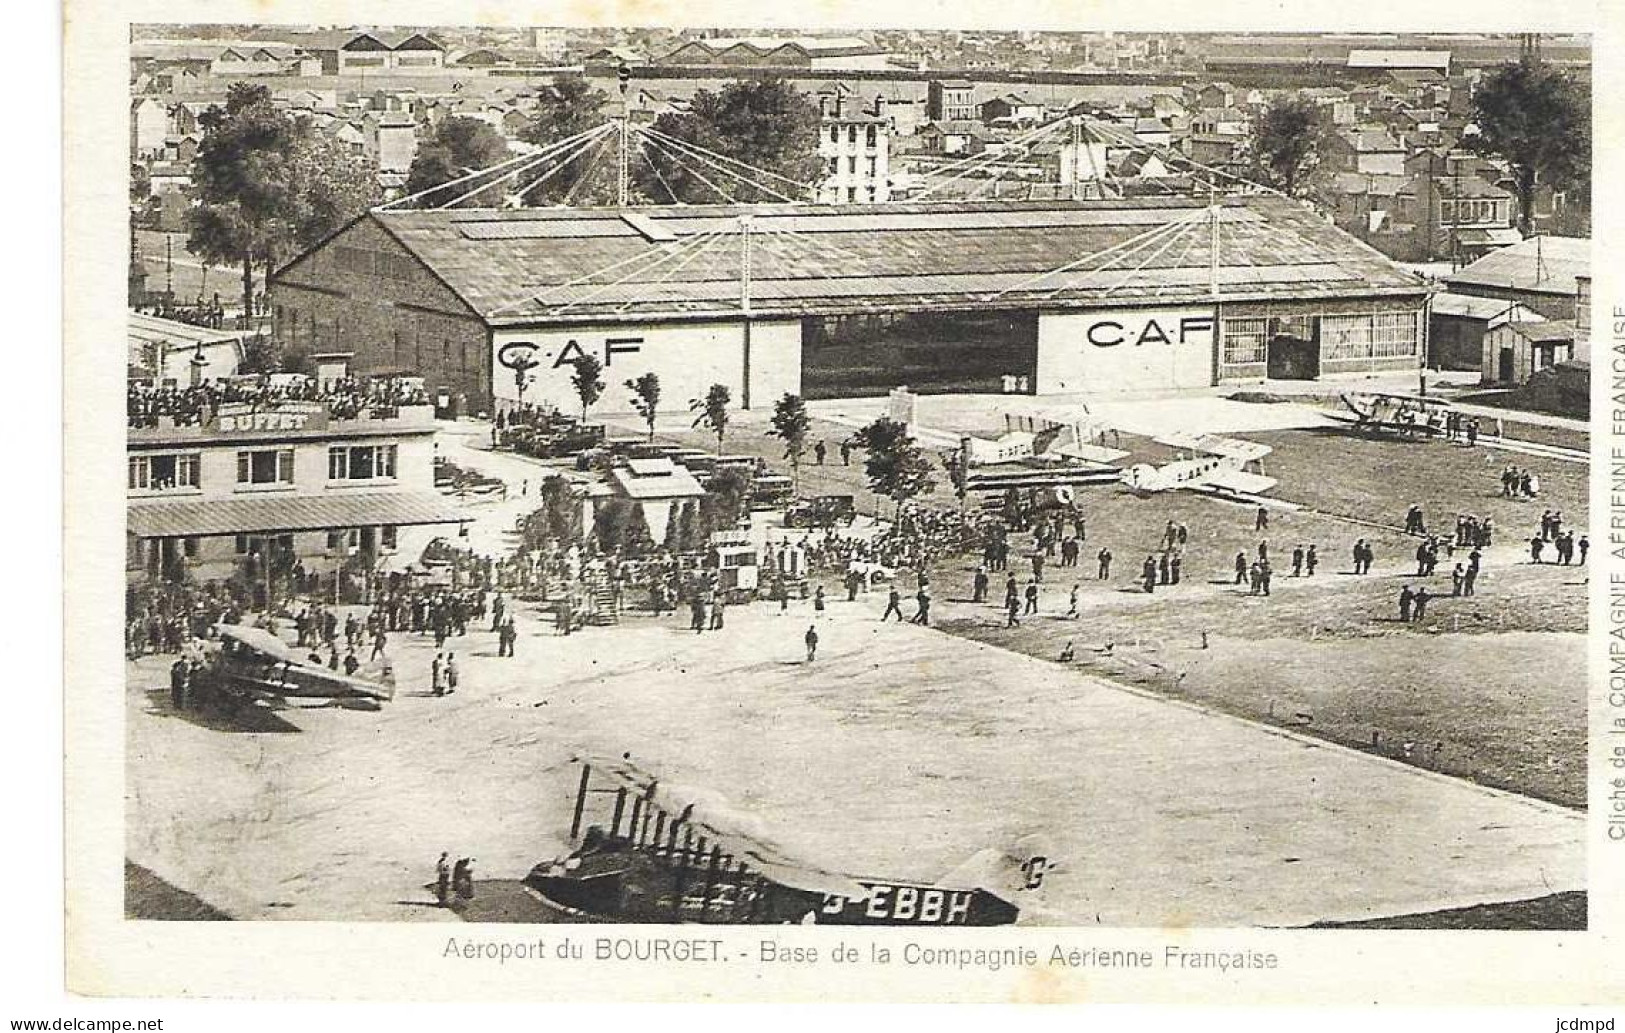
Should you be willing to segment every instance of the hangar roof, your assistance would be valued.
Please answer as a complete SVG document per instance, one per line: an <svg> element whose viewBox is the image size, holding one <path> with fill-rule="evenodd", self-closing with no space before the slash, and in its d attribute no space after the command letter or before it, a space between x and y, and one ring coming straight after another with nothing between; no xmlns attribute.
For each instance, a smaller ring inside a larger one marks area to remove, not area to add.
<svg viewBox="0 0 1625 1033"><path fill-rule="evenodd" d="M867 312L927 306L937 309L1079 308L1202 300L1212 297L1214 219L1201 199L1168 197L1085 201L900 203L859 205L656 206L637 209L376 210L369 215L493 326L738 314L742 307L742 217L750 225L750 313L760 317ZM1424 282L1297 203L1276 196L1222 198L1217 211L1217 290L1222 300L1424 294Z"/></svg>

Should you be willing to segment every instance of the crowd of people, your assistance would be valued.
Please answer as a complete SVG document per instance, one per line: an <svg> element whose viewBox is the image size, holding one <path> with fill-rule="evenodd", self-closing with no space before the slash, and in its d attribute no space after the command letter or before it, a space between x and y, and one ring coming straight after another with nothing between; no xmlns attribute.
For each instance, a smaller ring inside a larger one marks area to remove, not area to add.
<svg viewBox="0 0 1625 1033"><path fill-rule="evenodd" d="M127 418L130 427L156 426L160 416L171 418L177 426L201 424L225 404L273 405L283 402L322 402L334 419L353 419L366 415L378 418L396 415L401 407L428 404L428 395L415 380L389 377L346 377L320 382L312 375L262 374L201 381L187 387L131 381L127 389Z"/></svg>

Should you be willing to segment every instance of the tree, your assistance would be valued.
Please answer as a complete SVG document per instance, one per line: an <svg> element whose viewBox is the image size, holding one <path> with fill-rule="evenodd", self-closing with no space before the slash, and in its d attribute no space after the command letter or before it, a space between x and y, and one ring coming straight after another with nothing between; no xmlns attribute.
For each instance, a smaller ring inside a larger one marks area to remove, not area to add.
<svg viewBox="0 0 1625 1033"><path fill-rule="evenodd" d="M188 211L188 248L207 264L240 267L245 315L254 314L255 266L268 273L297 248L310 247L379 200L376 167L317 132L308 120L293 120L273 106L268 87L235 82L228 91L225 107L212 106L199 117L205 132L191 169L195 206Z"/></svg>
<svg viewBox="0 0 1625 1033"><path fill-rule="evenodd" d="M1314 102L1304 98L1280 96L1270 102L1254 124L1246 155L1253 177L1291 197L1307 196L1314 189L1328 130Z"/></svg>
<svg viewBox="0 0 1625 1033"><path fill-rule="evenodd" d="M602 365L596 357L584 353L573 361L574 373L571 380L582 406L582 423L586 422L588 409L600 398L605 385L600 377Z"/></svg>
<svg viewBox="0 0 1625 1033"><path fill-rule="evenodd" d="M866 450L864 466L871 490L893 500L899 513L904 502L934 492L935 485L929 458L923 449L908 436L904 425L883 417L856 432L855 437L859 445Z"/></svg>
<svg viewBox="0 0 1625 1033"><path fill-rule="evenodd" d="M618 497L604 500L595 511L593 533L601 549L607 552L634 555L646 553L652 548L653 543L641 504L632 500Z"/></svg>
<svg viewBox="0 0 1625 1033"><path fill-rule="evenodd" d="M614 162L600 160L619 143L611 136L608 141L594 144L565 164L564 168L552 174L559 163L555 160L541 162L533 169L516 176L509 190L523 197L525 205L546 206L570 201L582 205L615 204L617 188ZM579 74L557 76L551 87L540 94L534 117L519 134L524 141L542 148L604 124L609 117L604 110L609 98ZM561 158L573 152L573 148L554 157Z"/></svg>
<svg viewBox="0 0 1625 1033"><path fill-rule="evenodd" d="M486 169L499 164L509 157L508 142L486 121L465 116L455 116L442 121L419 149L410 167L405 188L408 194L418 193L462 177L472 171ZM472 187L460 183L457 188L426 194L418 203L426 208L443 205L455 200ZM494 201L483 193L458 203L462 205L490 205Z"/></svg>
<svg viewBox="0 0 1625 1033"><path fill-rule="evenodd" d="M1591 130L1589 99L1582 88L1563 71L1528 59L1501 67L1488 75L1473 96L1473 119L1479 134L1467 137L1473 150L1501 157L1511 167L1519 208L1519 228L1527 237L1532 231L1536 185L1544 183L1556 189L1588 188L1590 176Z"/></svg>
<svg viewBox="0 0 1625 1033"><path fill-rule="evenodd" d="M696 545L703 545L714 532L734 528L743 514L752 490L754 478L748 469L737 466L728 466L719 470L712 476L700 501L699 524L700 535Z"/></svg>
<svg viewBox="0 0 1625 1033"><path fill-rule="evenodd" d="M654 438L658 404L660 396L660 384L658 375L651 371L635 379L628 379L624 385L633 392L632 404L646 424L650 442Z"/></svg>
<svg viewBox="0 0 1625 1033"><path fill-rule="evenodd" d="M771 420L771 434L786 442L785 457L790 460L794 482L799 488L799 470L811 428L811 421L804 402L800 396L787 392L776 404Z"/></svg>
<svg viewBox="0 0 1625 1033"><path fill-rule="evenodd" d="M702 90L693 95L689 112L666 112L655 121L654 130L799 183L810 184L822 174L823 164L817 153L821 120L818 108L809 97L782 79L770 78L726 83L718 92ZM732 200L750 202L804 199L803 192L782 179L760 177L738 170L772 190L756 188L722 173L689 155L674 159L663 147L650 147L649 160L633 166L641 191L658 203L713 203Z"/></svg>
<svg viewBox="0 0 1625 1033"><path fill-rule="evenodd" d="M717 438L719 456L722 452L724 436L729 419L728 407L731 402L731 395L728 388L721 384L712 384L703 399L692 399L688 409L696 415L691 426L696 429L705 428Z"/></svg>
<svg viewBox="0 0 1625 1033"><path fill-rule="evenodd" d="M253 312L255 262L269 260L292 237L286 215L294 206L293 148L298 129L293 121L273 107L269 87L236 82L229 88L225 107L212 106L199 117L204 133L190 172L197 204L188 212L188 249L210 264L239 266L245 314Z"/></svg>
<svg viewBox="0 0 1625 1033"><path fill-rule="evenodd" d="M540 487L541 507L524 518L521 525L521 538L526 548L538 549L548 540L570 543L581 541L581 503L568 479L556 474L545 478Z"/></svg>

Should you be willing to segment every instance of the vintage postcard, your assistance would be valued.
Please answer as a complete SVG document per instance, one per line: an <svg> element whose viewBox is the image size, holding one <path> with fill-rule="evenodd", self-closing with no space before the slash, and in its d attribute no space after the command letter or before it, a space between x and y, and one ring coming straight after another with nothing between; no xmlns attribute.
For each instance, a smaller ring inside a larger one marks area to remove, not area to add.
<svg viewBox="0 0 1625 1033"><path fill-rule="evenodd" d="M66 12L69 399L68 986L82 995L500 1000L646 999L1618 1004L1625 850L1624 524L1623 283L1592 245L1620 223L1618 115L1593 101L1621 87L1618 15L1583 4L1307 5L1285 21L1272 5L871 5L84 2ZM124 336L127 374L105 359Z"/></svg>

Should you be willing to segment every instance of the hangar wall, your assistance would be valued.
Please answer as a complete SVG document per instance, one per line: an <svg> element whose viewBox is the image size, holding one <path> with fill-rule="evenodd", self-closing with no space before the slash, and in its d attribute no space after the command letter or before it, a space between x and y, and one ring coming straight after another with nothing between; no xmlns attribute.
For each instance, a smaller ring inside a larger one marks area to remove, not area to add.
<svg viewBox="0 0 1625 1033"><path fill-rule="evenodd" d="M537 364L525 392L526 403L551 404L566 413L579 413L580 403L572 382L575 358L588 353L603 364L604 395L591 411L594 415L632 413L631 394L624 382L652 371L660 377L662 412L684 412L692 398L702 397L713 383L728 385L736 408L745 408L748 365L750 409L769 407L783 392L800 392L801 326L798 320L751 323L748 360L743 325L740 321L502 329L493 331L491 349L492 387L498 408L515 404L518 398L515 374L505 362L527 353Z"/></svg>
<svg viewBox="0 0 1625 1033"><path fill-rule="evenodd" d="M1039 321L1036 389L1039 394L1078 391L1103 392L1138 392L1211 386L1215 375L1215 317L1211 305L1162 308L1040 313Z"/></svg>

